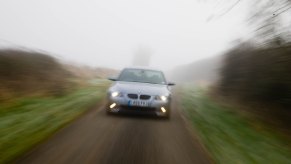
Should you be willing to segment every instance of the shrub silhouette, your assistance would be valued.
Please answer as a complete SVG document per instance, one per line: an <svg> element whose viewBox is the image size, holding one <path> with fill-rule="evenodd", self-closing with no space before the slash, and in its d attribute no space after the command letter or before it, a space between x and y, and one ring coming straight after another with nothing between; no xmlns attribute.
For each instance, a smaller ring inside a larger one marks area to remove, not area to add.
<svg viewBox="0 0 291 164"><path fill-rule="evenodd" d="M50 56L39 52L30 51L24 50L4 49L0 51L0 97L4 98L8 96L19 96L29 94L39 94L60 95L64 93L69 84L68 79L70 75L57 60Z"/></svg>
<svg viewBox="0 0 291 164"><path fill-rule="evenodd" d="M256 48L247 43L245 43L238 46L227 53L225 57L224 64L220 72L220 80L218 86L219 93L224 96L245 103L245 105L254 104L258 104L262 107L252 112L258 112L261 114L267 115L280 120L276 120L283 123L290 122L291 110L290 111L291 103L291 45L263 48Z"/></svg>

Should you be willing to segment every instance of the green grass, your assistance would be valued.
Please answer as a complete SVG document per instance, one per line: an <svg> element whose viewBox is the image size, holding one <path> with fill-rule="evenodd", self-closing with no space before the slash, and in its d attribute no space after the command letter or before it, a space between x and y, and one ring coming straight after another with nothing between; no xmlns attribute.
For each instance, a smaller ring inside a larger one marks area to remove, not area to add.
<svg viewBox="0 0 291 164"><path fill-rule="evenodd" d="M291 163L291 154L290 147L288 147L286 142L281 139L274 133L262 130L255 129L247 120L248 119L242 117L233 110L223 106L209 99L206 95L204 90L191 87L187 87L181 91L182 99L182 107L184 112L193 124L195 130L208 151L212 156L216 164L217 163L227 164L240 163L260 163L264 164L269 163L284 164Z"/></svg>
<svg viewBox="0 0 291 164"><path fill-rule="evenodd" d="M22 98L8 104L0 104L0 163L5 163L10 161L29 150L36 144L42 141L59 129L87 110L91 106L97 103L104 97L105 93L106 84L100 84L80 89L66 96L55 98Z"/></svg>

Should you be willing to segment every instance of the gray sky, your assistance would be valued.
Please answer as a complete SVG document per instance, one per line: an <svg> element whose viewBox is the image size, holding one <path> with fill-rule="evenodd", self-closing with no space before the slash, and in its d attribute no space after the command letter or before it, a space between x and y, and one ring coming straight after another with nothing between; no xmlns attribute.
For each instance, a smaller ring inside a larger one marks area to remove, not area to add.
<svg viewBox="0 0 291 164"><path fill-rule="evenodd" d="M41 49L56 54L61 58L70 61L87 64L91 66L103 66L115 68L120 68L130 65L133 59L133 55L140 46L150 47L153 53L151 61L151 66L163 69L169 69L175 66L192 62L199 59L204 58L218 54L227 48L232 40L245 34L243 19L246 12L246 7L245 2L241 2L228 13L224 15L222 14L237 1L235 0L121 0L7 0L0 1L0 45L13 43L13 44L35 49ZM214 18L208 21L210 17Z"/></svg>

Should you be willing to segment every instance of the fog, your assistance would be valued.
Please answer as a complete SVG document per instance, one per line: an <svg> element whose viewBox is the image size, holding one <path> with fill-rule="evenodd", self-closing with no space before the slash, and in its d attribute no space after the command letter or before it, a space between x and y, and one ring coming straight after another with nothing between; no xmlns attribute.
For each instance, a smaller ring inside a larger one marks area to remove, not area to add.
<svg viewBox="0 0 291 164"><path fill-rule="evenodd" d="M212 56L217 55L227 49L232 41L246 34L244 22L246 11L246 2L241 2L228 12L226 11L231 7L232 3L223 3L227 1L173 0L122 0L124 1L114 0L99 1L97 0L48 0L44 1L34 0L19 1L13 0L0 2L0 45L3 47L23 47L45 51L50 53L64 60L94 66L109 67L119 69L125 66L131 65L135 54L141 47L146 47L151 50L150 66L165 69L170 69L178 65L189 63L196 60Z"/></svg>

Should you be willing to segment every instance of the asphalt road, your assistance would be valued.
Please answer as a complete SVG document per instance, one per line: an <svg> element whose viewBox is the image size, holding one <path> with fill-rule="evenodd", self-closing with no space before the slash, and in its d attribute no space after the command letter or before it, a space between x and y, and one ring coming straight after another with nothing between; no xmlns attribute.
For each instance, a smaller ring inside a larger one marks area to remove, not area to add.
<svg viewBox="0 0 291 164"><path fill-rule="evenodd" d="M197 164L211 163L207 155L203 150L200 144L189 130L186 125L179 112L176 103L174 103L171 119L167 120L151 117L126 115L118 116L107 116L102 106L91 110L70 125L64 128L54 135L50 139L16 161L16 163L52 164L80 164L82 163L119 164Z"/></svg>

